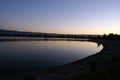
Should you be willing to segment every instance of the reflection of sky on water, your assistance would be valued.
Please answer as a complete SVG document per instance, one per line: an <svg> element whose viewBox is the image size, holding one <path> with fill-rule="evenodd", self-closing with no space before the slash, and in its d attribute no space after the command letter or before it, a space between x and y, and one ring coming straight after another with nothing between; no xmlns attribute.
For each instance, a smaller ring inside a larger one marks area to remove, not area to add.
<svg viewBox="0 0 120 80"><path fill-rule="evenodd" d="M10 70L14 71L14 70L18 71L17 70L35 70L49 67L54 66L56 66L66 64L80 59L93 54L101 50L102 48L102 46L101 45L98 49L96 43L89 42L73 41L17 41L9 42L10 41L1 43L0 44L0 63L1 65L0 70L6 70L7 68L8 72Z"/></svg>

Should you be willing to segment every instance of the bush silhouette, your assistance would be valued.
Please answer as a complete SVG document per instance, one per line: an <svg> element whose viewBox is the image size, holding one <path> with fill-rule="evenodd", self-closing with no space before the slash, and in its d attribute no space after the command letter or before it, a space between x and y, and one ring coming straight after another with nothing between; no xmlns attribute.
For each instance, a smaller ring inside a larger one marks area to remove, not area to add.
<svg viewBox="0 0 120 80"><path fill-rule="evenodd" d="M102 39L104 39L115 40L119 40L120 39L120 35L112 33L111 33L107 35L105 33L102 37Z"/></svg>

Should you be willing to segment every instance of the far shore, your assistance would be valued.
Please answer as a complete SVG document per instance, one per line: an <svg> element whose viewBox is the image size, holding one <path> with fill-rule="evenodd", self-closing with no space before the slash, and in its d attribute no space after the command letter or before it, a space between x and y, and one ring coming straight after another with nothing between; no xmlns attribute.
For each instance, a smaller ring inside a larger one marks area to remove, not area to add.
<svg viewBox="0 0 120 80"><path fill-rule="evenodd" d="M37 37L8 37L4 36L6 37L0 37L0 42L9 41L86 41L90 39L86 38L51 38Z"/></svg>
<svg viewBox="0 0 120 80"><path fill-rule="evenodd" d="M99 52L93 55L91 55L85 58L68 64L57 67L50 68L42 72L38 72L30 73L29 74L25 76L26 75L20 75L15 77L11 76L13 77L1 77L0 80L118 80L120 79L119 75L116 75L119 73L120 69L120 52L119 54L120 50L120 41L111 40L95 39L88 39L84 41L86 41L95 42L99 44L102 44L104 48ZM114 73L114 71L116 72L118 73ZM115 66L119 66L119 67L117 67ZM25 79L22 78L27 78ZM117 70L114 70L115 69Z"/></svg>

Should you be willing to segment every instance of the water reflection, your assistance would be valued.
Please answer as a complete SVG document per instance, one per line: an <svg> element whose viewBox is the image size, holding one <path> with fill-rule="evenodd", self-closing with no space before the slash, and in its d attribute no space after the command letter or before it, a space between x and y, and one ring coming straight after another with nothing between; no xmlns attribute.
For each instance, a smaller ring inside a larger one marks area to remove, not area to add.
<svg viewBox="0 0 120 80"><path fill-rule="evenodd" d="M57 66L69 63L83 58L93 54L101 50L102 49L102 45L101 47L100 44L98 44L91 42L73 41L62 41L56 40L58 41L41 40L43 41L13 41L1 42L0 45L0 65L1 63L0 69L1 73L3 71L10 72L10 71L14 72L27 71L31 71L35 70L37 71L48 67ZM96 48L96 46L100 46L99 48Z"/></svg>

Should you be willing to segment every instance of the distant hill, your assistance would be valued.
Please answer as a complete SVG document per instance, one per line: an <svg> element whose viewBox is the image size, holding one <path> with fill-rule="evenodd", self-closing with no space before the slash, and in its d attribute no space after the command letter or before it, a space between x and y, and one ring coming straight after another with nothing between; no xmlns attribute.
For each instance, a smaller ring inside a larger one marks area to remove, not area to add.
<svg viewBox="0 0 120 80"><path fill-rule="evenodd" d="M0 29L0 33L31 33L38 34L38 32L25 32L21 31L9 30ZM40 34L40 33L39 32L39 34Z"/></svg>
<svg viewBox="0 0 120 80"><path fill-rule="evenodd" d="M30 36L37 36L40 35L38 36L43 35L46 33L31 32L24 32L20 31L8 30L0 29L0 36L27 36L25 37Z"/></svg>
<svg viewBox="0 0 120 80"><path fill-rule="evenodd" d="M19 31L8 30L0 29L0 33L17 33Z"/></svg>
<svg viewBox="0 0 120 80"><path fill-rule="evenodd" d="M8 37L12 36L23 37L39 37L52 38L89 38L93 37L94 38L98 36L99 35L79 35L75 34L77 35L73 34L75 35L71 34L59 34L51 33L47 33L33 32L25 32L21 31L9 30L0 29L0 36L10 36Z"/></svg>
<svg viewBox="0 0 120 80"><path fill-rule="evenodd" d="M12 36L23 37L40 37L53 38L58 38L56 37L63 38L67 36L63 34L47 33L35 32L26 32L22 31L8 30L0 29L0 36L10 36L8 37Z"/></svg>

